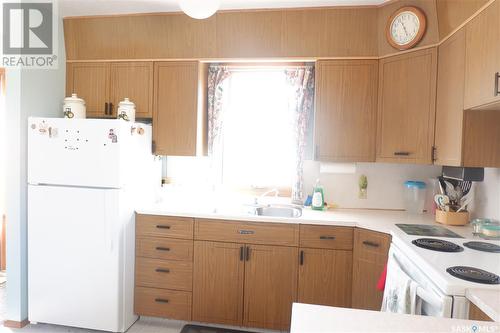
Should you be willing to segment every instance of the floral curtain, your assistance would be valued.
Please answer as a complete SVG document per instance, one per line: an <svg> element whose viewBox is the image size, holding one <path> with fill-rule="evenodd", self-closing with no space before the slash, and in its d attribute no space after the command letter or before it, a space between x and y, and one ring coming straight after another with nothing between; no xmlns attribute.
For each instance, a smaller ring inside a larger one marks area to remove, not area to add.
<svg viewBox="0 0 500 333"><path fill-rule="evenodd" d="M291 110L294 114L294 125L293 123L294 133L296 154L294 178L292 188L292 201L297 203L303 201L303 168L309 123L313 111L315 82L314 78L315 74L313 64L300 67L292 68L286 68L285 73L288 81L295 93L290 105Z"/></svg>
<svg viewBox="0 0 500 333"><path fill-rule="evenodd" d="M208 150L209 156L214 156L220 149L223 123L222 108L223 86L224 81L230 76L230 72L227 67L223 66L214 65L209 67L208 72Z"/></svg>

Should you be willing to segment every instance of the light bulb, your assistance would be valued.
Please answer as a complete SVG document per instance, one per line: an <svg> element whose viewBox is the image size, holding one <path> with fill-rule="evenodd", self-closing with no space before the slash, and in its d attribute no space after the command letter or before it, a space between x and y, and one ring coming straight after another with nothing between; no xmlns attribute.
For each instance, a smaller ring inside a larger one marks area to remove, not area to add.
<svg viewBox="0 0 500 333"><path fill-rule="evenodd" d="M216 13L220 6L220 0L179 0L180 7L184 13L193 18L198 19L205 19L211 16Z"/></svg>

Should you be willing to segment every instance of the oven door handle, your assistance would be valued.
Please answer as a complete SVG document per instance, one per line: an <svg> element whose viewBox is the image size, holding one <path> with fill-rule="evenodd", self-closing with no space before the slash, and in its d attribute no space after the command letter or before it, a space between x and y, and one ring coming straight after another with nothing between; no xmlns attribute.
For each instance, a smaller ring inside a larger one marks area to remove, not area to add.
<svg viewBox="0 0 500 333"><path fill-rule="evenodd" d="M441 310L443 306L443 301L437 297L433 295L424 289L420 286L418 286L416 290L416 293L419 298L426 303L427 303Z"/></svg>
<svg viewBox="0 0 500 333"><path fill-rule="evenodd" d="M423 288L419 285L418 285L416 289L416 293L418 298L419 298L423 301L441 310L443 307L443 300L432 294ZM392 257L395 262L403 272L409 276L407 272L403 269L403 265L400 262L397 257L394 253L392 253Z"/></svg>

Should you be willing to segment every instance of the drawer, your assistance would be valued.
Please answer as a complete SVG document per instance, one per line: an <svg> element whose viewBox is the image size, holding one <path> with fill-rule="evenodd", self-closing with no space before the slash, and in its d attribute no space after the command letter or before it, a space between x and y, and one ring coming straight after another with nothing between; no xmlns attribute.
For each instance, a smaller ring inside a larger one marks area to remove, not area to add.
<svg viewBox="0 0 500 333"><path fill-rule="evenodd" d="M155 259L136 257L136 286L188 291L192 291L192 262L182 261L174 261Z"/></svg>
<svg viewBox="0 0 500 333"><path fill-rule="evenodd" d="M351 250L353 247L353 228L349 227L335 227L311 225L300 225L300 247L319 248L330 249Z"/></svg>
<svg viewBox="0 0 500 333"><path fill-rule="evenodd" d="M373 260L374 256L379 256L385 258L388 253L391 240L391 236L386 234L367 230L358 228L356 228L354 235L354 246L357 258L362 259Z"/></svg>
<svg viewBox="0 0 500 333"><path fill-rule="evenodd" d="M299 232L299 226L295 224L266 223L235 221L200 219L196 219L195 228L195 239L200 240L217 241L256 244L298 246Z"/></svg>
<svg viewBox="0 0 500 333"><path fill-rule="evenodd" d="M140 257L170 260L192 261L193 255L193 240L185 240L165 238L155 238L149 237L143 238L141 237L136 239L136 255Z"/></svg>
<svg viewBox="0 0 500 333"><path fill-rule="evenodd" d="M194 223L193 218L177 217L150 215L142 215L138 214L136 217L136 236L139 237L143 236L176 238L181 239L193 239L193 225Z"/></svg>
<svg viewBox="0 0 500 333"><path fill-rule="evenodd" d="M152 288L136 287L135 291L134 310L137 315L159 317L181 320L190 321L191 317L192 295L188 292L169 290Z"/></svg>

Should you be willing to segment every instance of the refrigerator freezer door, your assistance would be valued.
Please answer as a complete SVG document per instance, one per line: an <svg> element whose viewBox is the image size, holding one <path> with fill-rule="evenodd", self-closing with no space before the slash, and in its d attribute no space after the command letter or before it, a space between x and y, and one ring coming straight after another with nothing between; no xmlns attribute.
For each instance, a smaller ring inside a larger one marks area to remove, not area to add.
<svg viewBox="0 0 500 333"><path fill-rule="evenodd" d="M28 184L42 184L113 188L121 188L124 184L123 176L126 171L125 152L129 152L136 146L131 144L131 128L134 124L118 120L79 119L39 118L29 118L28 123Z"/></svg>
<svg viewBox="0 0 500 333"><path fill-rule="evenodd" d="M122 191L114 189L100 189L42 186L30 186L28 188L28 258L29 266L28 275L29 317L30 321L117 332L124 332L136 319L132 312L131 306L124 303L124 298L132 302L128 294L133 294L132 283L128 282L124 272L133 270L133 267L125 267L123 255L125 251L124 239L131 237L125 234L126 224L132 224L133 217L124 220L124 214L119 212ZM128 285L130 290L125 290L124 285ZM133 275L127 277L133 280Z"/></svg>

